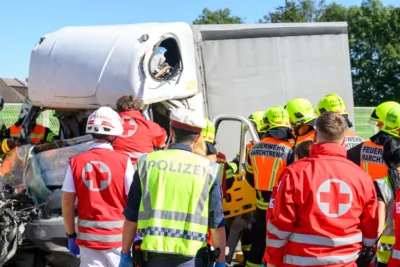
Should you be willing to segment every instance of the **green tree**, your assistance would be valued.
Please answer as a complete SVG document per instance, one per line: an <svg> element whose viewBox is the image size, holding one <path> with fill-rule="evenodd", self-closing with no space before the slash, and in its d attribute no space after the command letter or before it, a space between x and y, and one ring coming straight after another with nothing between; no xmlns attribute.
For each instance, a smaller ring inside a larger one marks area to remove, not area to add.
<svg viewBox="0 0 400 267"><path fill-rule="evenodd" d="M263 23L298 22L312 22L317 20L321 15L326 5L324 0L285 0L285 4L282 6L278 6L274 12L270 12L261 19L260 18L259 23Z"/></svg>
<svg viewBox="0 0 400 267"><path fill-rule="evenodd" d="M349 35L349 41L352 71L353 86L355 98L355 104L359 106L374 106L386 100L395 100L399 101L400 97L400 39L399 35L400 29L400 8L386 7L378 0L364 0L360 7L350 7L348 13Z"/></svg>
<svg viewBox="0 0 400 267"><path fill-rule="evenodd" d="M193 21L193 24L240 24L244 23L244 22L243 18L237 16L233 16L229 8L221 9L219 9L215 11L213 11L207 8L204 8L202 12L198 17L197 19Z"/></svg>
<svg viewBox="0 0 400 267"><path fill-rule="evenodd" d="M384 101L391 100L400 101L400 8L388 6L384 6L380 0L363 0L361 6L345 7L334 2L328 5L323 1L301 0L286 0L284 6L278 6L274 12L270 12L259 21L260 23L295 22L327 22L348 21L350 59L352 70L352 76L355 104L358 106L374 106Z"/></svg>

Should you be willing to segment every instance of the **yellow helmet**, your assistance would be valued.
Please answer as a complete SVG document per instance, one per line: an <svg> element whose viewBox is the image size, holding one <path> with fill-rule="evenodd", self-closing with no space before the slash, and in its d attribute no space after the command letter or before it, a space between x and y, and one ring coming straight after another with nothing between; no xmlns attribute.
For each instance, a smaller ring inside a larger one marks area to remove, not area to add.
<svg viewBox="0 0 400 267"><path fill-rule="evenodd" d="M280 127L291 129L290 125L290 121L288 112L281 106L277 105L272 107L265 112L264 117L265 128L263 129L267 132L273 129Z"/></svg>
<svg viewBox="0 0 400 267"><path fill-rule="evenodd" d="M339 96L336 94L328 94L320 100L317 106L315 113L319 116L324 112L330 111L331 112L336 112L340 114L341 115L348 115L348 114L344 100Z"/></svg>
<svg viewBox="0 0 400 267"><path fill-rule="evenodd" d="M251 114L248 119L256 125L256 128L257 132L261 133L265 132L264 115L265 112L263 111L258 111Z"/></svg>
<svg viewBox="0 0 400 267"><path fill-rule="evenodd" d="M215 134L216 130L214 124L207 118L205 118L206 122L206 127L202 129L202 133L201 131L202 136L206 142L214 143L215 139Z"/></svg>
<svg viewBox="0 0 400 267"><path fill-rule="evenodd" d="M289 115L290 121L293 124L309 124L313 122L316 118L316 116L312 105L311 102L304 98L296 98L291 100L286 104L285 108Z"/></svg>
<svg viewBox="0 0 400 267"><path fill-rule="evenodd" d="M396 107L399 107L400 105L399 103L392 101L388 101L380 104L375 108L370 117L371 118L369 119L375 123L378 122L376 121L384 123L387 115L389 111L390 110Z"/></svg>
<svg viewBox="0 0 400 267"><path fill-rule="evenodd" d="M400 139L400 106L398 107L393 108L387 113L385 123L382 128L381 131L389 134L394 136L395 137L399 137Z"/></svg>

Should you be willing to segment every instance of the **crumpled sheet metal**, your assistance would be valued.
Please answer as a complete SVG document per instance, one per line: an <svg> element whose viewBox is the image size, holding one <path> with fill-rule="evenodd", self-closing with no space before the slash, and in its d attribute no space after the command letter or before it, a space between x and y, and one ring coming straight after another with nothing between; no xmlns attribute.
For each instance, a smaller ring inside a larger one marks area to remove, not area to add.
<svg viewBox="0 0 400 267"><path fill-rule="evenodd" d="M17 188L17 192L21 192L25 187L28 194L36 205L43 204L51 193L51 192L47 186L62 186L70 157L77 155L86 151L90 148L92 142L88 142L72 146L45 151L37 154L31 153L34 147L31 145L25 145L16 148L14 153L7 155L8 158L5 167L12 170L2 177L2 182L15 188Z"/></svg>

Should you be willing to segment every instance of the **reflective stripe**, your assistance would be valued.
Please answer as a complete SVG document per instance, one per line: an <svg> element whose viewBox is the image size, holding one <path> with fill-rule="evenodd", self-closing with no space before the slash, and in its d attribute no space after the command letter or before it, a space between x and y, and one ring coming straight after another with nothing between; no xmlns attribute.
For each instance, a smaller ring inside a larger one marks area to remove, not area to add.
<svg viewBox="0 0 400 267"><path fill-rule="evenodd" d="M262 202L262 201L257 199L256 205L257 207L258 208L262 210L267 210L269 206L269 202Z"/></svg>
<svg viewBox="0 0 400 267"><path fill-rule="evenodd" d="M122 241L122 234L114 235L102 235L94 234L82 233L78 232L77 234L77 238L81 240L99 242L118 242Z"/></svg>
<svg viewBox="0 0 400 267"><path fill-rule="evenodd" d="M246 261L246 267L262 267L262 264L253 263L248 261Z"/></svg>
<svg viewBox="0 0 400 267"><path fill-rule="evenodd" d="M362 241L362 235L361 233L351 236L347 237L333 238L329 238L315 235L311 235L294 233L290 236L289 240L293 242L305 244L320 245L322 246L335 247L354 244Z"/></svg>
<svg viewBox="0 0 400 267"><path fill-rule="evenodd" d="M315 265L321 266L337 264L342 264L351 262L357 260L358 257L360 252L355 252L355 253L344 255L330 256L320 257L322 256L314 257L304 257L300 256L288 255L284 256L284 260L282 261L286 264L289 264L297 266L317 266Z"/></svg>
<svg viewBox="0 0 400 267"><path fill-rule="evenodd" d="M279 248L283 247L286 243L286 239L282 240L271 239L267 237L266 240L266 246L269 247Z"/></svg>
<svg viewBox="0 0 400 267"><path fill-rule="evenodd" d="M32 138L44 138L44 134L40 134L30 133L29 137Z"/></svg>
<svg viewBox="0 0 400 267"><path fill-rule="evenodd" d="M181 212L172 211L154 210L149 211L145 210L145 211L139 213L139 220L148 220L152 218L169 220L182 221L190 223L194 223L203 225L207 226L208 224L208 217L200 216L202 215L193 214L189 214Z"/></svg>
<svg viewBox="0 0 400 267"><path fill-rule="evenodd" d="M249 245L241 245L241 250L244 251L250 251L251 249L251 244Z"/></svg>
<svg viewBox="0 0 400 267"><path fill-rule="evenodd" d="M400 251L395 249L393 249L392 252L391 257L395 259L400 260Z"/></svg>
<svg viewBox="0 0 400 267"><path fill-rule="evenodd" d="M126 154L131 158L136 158L136 159L140 158L140 157L148 154L149 153L134 152L122 152Z"/></svg>
<svg viewBox="0 0 400 267"><path fill-rule="evenodd" d="M146 164L146 157L145 157L138 161L139 174L143 183L142 201L144 210L139 213L139 217L141 213L150 218L154 218L156 215L147 214L144 212L153 213L151 212L157 212L152 209L148 183L148 178ZM219 173L219 163L214 171L210 169L203 187L202 192L195 210L195 214L201 214L205 207L205 203L209 196L209 188L212 184L214 182L214 178L220 178L215 174ZM198 221L193 223L203 224L202 222L199 215ZM157 211L158 212L164 212L169 213L172 211ZM214 164L211 161L210 164ZM172 214L169 216L173 216ZM192 217L193 219L196 217Z"/></svg>
<svg viewBox="0 0 400 267"><path fill-rule="evenodd" d="M46 141L52 141L57 135L55 133L51 132L47 134Z"/></svg>
<svg viewBox="0 0 400 267"><path fill-rule="evenodd" d="M183 230L167 228L163 227L148 227L145 229L139 229L139 234L143 239L146 235L157 236L163 236L167 237L178 238L203 242L207 242L207 234Z"/></svg>
<svg viewBox="0 0 400 267"><path fill-rule="evenodd" d="M270 221L268 221L267 230L269 233L274 235L281 239L287 239L291 233L292 232L281 231L276 228Z"/></svg>
<svg viewBox="0 0 400 267"><path fill-rule="evenodd" d="M376 237L375 239L363 238L363 244L368 247L370 247L374 246L377 242L378 239Z"/></svg>
<svg viewBox="0 0 400 267"><path fill-rule="evenodd" d="M378 250L385 251L391 251L393 246L393 244L383 243L379 243L377 247L378 247Z"/></svg>
<svg viewBox="0 0 400 267"><path fill-rule="evenodd" d="M118 221L98 221L84 220L80 220L79 218L78 222L78 226L92 228L101 228L105 229L122 228L124 224L124 220Z"/></svg>

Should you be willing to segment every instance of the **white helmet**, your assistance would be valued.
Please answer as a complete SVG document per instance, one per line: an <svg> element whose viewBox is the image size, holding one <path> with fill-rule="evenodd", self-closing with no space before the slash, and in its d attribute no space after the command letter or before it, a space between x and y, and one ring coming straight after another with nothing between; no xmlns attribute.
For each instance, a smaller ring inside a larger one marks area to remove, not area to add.
<svg viewBox="0 0 400 267"><path fill-rule="evenodd" d="M32 107L31 105L27 103L23 103L20 108L19 117L19 119L22 119L28 114Z"/></svg>
<svg viewBox="0 0 400 267"><path fill-rule="evenodd" d="M109 107L101 107L92 113L88 118L86 129L86 133L106 135L115 136L120 136L123 132L123 128L122 121L118 113L113 110Z"/></svg>

